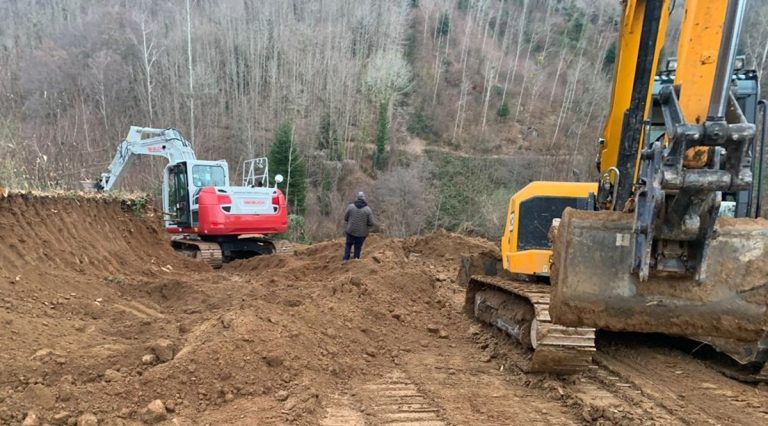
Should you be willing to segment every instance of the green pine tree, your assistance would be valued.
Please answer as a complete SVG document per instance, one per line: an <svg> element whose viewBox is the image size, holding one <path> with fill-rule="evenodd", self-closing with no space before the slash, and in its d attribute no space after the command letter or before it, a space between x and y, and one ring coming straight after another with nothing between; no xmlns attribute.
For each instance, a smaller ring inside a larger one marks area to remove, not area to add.
<svg viewBox="0 0 768 426"><path fill-rule="evenodd" d="M373 158L374 167L381 170L385 167L386 159L386 147L388 136L388 132L387 101L381 102L379 107L377 127L376 142L375 140L376 147Z"/></svg>
<svg viewBox="0 0 768 426"><path fill-rule="evenodd" d="M274 140L268 156L271 179L277 174L282 174L285 180L277 186L287 195L288 208L291 214L304 214L306 191L306 166L303 159L293 138L293 130L290 123L285 122L275 131Z"/></svg>
<svg viewBox="0 0 768 426"><path fill-rule="evenodd" d="M497 116L503 119L504 119L510 115L510 110L509 106L505 101L497 110Z"/></svg>
<svg viewBox="0 0 768 426"><path fill-rule="evenodd" d="M437 34L441 36L447 36L450 31L450 17L447 12L443 12L439 17L437 25Z"/></svg>
<svg viewBox="0 0 768 426"><path fill-rule="evenodd" d="M318 140L318 149L325 152L329 160L338 161L342 160L342 151L340 142L338 132L333 122L329 112L325 112L321 119Z"/></svg>
<svg viewBox="0 0 768 426"><path fill-rule="evenodd" d="M617 52L617 44L614 42L609 46L604 55L603 70L608 71L612 70L614 64L615 64Z"/></svg>

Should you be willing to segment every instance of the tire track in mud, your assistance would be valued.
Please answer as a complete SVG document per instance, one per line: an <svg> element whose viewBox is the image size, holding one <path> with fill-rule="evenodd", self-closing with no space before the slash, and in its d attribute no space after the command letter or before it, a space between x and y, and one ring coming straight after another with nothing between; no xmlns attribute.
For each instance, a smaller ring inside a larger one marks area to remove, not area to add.
<svg viewBox="0 0 768 426"><path fill-rule="evenodd" d="M374 396L375 403L372 407L372 413L375 418L386 424L402 426L447 426L441 415L442 409L434 402L429 399L405 374L395 371L387 377L379 382L367 385L362 390L368 394Z"/></svg>
<svg viewBox="0 0 768 426"><path fill-rule="evenodd" d="M333 406L328 408L328 414L321 424L325 426L376 424L383 424L395 426L445 426L449 424L443 418L442 414L443 409L420 390L418 386L405 374L401 370L396 370L381 379L358 387L356 394L358 405L363 405L360 410L355 409L349 397L335 397Z"/></svg>
<svg viewBox="0 0 768 426"><path fill-rule="evenodd" d="M730 379L711 367L689 355L668 347L620 340L599 345L592 369L580 375L558 378L546 375L524 374L537 388L547 390L552 397L562 399L562 403L579 411L584 422L608 422L614 424L661 424L714 425L768 424L768 394L752 385ZM486 341L492 339L491 349L502 362L515 366L524 365L524 359L528 354L509 338L494 330L485 329L480 338Z"/></svg>
<svg viewBox="0 0 768 426"><path fill-rule="evenodd" d="M640 392L643 398L649 399L670 413L678 423L687 424L768 424L768 395L753 386L736 381L725 376L701 362L683 353L678 353L671 349L660 347L621 344L608 346L599 351L596 357L596 361L602 370L630 384L630 388Z"/></svg>
<svg viewBox="0 0 768 426"><path fill-rule="evenodd" d="M512 376L496 363L483 361L482 353L467 340L462 338L461 343L442 346L423 348L404 357L398 368L369 383L353 383L351 391L333 398L322 425L362 424L412 426L428 426L493 424L570 425L583 423L580 414L558 400L547 397L546 392L527 385L524 375Z"/></svg>

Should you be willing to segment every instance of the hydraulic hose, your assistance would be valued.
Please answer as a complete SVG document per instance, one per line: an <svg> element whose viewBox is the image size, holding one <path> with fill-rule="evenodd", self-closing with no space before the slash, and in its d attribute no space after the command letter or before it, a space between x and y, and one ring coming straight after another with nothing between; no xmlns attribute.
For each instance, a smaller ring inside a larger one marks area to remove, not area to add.
<svg viewBox="0 0 768 426"><path fill-rule="evenodd" d="M756 202L755 218L760 217L762 209L762 193L765 143L768 138L768 101L762 99L758 101L758 108L762 107L762 117L761 130L759 144L759 155L753 160L757 162L757 179L756 194L755 198Z"/></svg>

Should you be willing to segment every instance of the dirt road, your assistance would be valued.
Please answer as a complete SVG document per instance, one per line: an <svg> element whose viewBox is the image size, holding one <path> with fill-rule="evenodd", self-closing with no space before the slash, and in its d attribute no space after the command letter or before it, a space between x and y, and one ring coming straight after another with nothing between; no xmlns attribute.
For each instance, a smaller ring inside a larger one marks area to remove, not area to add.
<svg viewBox="0 0 768 426"><path fill-rule="evenodd" d="M0 200L0 424L38 424L167 425L273 424L372 425L661 424L762 424L768 422L768 394L764 389L729 380L699 361L661 342L630 335L616 335L599 340L594 368L580 376L564 378L523 374L515 365L528 355L501 335L462 316L463 290L454 282L459 256L495 249L486 241L443 233L407 240L370 238L363 261L340 264L341 241L321 243L288 253L236 262L216 271L173 254L155 216L140 213L118 200L69 196L45 197L13 194Z"/></svg>

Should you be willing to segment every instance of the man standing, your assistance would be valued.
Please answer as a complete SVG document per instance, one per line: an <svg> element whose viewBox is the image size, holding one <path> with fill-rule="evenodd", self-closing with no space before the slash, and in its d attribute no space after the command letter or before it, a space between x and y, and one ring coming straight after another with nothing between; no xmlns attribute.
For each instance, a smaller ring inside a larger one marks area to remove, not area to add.
<svg viewBox="0 0 768 426"><path fill-rule="evenodd" d="M354 258L359 260L361 255L362 246L370 230L374 225L373 214L371 209L367 204L365 195L362 191L357 194L356 201L348 206L344 216L346 237L344 256L344 263L350 259L350 251L354 245Z"/></svg>

